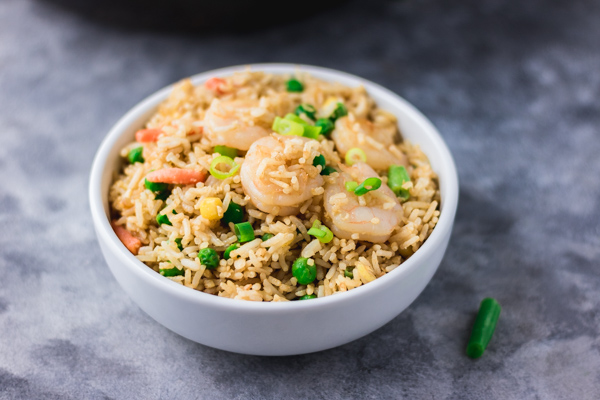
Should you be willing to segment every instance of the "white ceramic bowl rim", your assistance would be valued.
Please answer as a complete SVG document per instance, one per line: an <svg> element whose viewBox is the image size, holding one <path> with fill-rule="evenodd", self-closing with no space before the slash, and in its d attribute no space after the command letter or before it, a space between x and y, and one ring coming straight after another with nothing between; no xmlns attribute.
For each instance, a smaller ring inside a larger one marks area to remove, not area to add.
<svg viewBox="0 0 600 400"><path fill-rule="evenodd" d="M134 269L138 278L159 287L175 296L198 302L226 308L242 309L249 312L281 312L287 309L306 309L336 302L344 301L352 296L368 295L369 291L376 291L389 279L401 279L401 276L418 267L425 254L442 245L443 240L442 227L452 225L456 211L458 200L458 179L455 164L449 150L435 127L416 109L404 99L387 89L368 80L346 73L326 68L306 65L272 63L274 64L252 64L228 67L209 71L192 76L191 80L196 85L214 76L228 76L234 72L248 69L283 74L299 71L317 74L323 79L333 81L341 79L354 81L356 85L362 84L369 92L378 91L378 97L388 97L392 102L400 102L405 108L405 112L425 130L429 132L440 157L440 163L446 170L445 184L450 188L441 203L441 213L436 227L422 246L407 260L390 272L372 282L342 293L306 301L276 302L256 302L226 298L191 289L167 279L154 271L133 256L120 241L112 229L103 205L103 198L109 194L101 192L101 184L108 157L123 131L130 127L133 122L150 109L156 108L171 92L173 85L168 86L154 93L139 103L123 116L111 129L101 144L93 162L90 176L89 197L92 216L98 235L102 235L114 253L120 256L125 267Z"/></svg>

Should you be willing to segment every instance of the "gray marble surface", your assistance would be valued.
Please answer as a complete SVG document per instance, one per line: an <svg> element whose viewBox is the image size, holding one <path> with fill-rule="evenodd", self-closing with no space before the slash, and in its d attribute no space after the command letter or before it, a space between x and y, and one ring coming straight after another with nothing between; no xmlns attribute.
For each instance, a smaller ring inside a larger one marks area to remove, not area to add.
<svg viewBox="0 0 600 400"><path fill-rule="evenodd" d="M361 398L428 399L595 399L600 397L600 224L600 106L600 5L593 1L390 1L346 4L307 19L242 34L181 34L126 29L95 22L47 2L28 0L0 1L0 327L0 399L98 398L323 399ZM201 71L234 64L280 61L321 65L355 73L389 87L416 105L437 125L456 158L461 181L461 198L454 232L446 257L429 286L410 308L376 333L339 348L304 356L273 358L244 356L215 350L186 340L155 323L132 302L114 280L104 262L94 235L87 199L88 172L97 147L110 126L135 103L166 84ZM463 354L478 302L487 295L497 298L504 307L498 329L484 357L474 362Z"/></svg>

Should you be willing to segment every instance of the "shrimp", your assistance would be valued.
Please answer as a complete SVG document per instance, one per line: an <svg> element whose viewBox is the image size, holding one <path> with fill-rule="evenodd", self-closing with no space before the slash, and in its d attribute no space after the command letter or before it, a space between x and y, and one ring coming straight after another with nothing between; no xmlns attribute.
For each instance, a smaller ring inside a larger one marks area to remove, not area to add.
<svg viewBox="0 0 600 400"><path fill-rule="evenodd" d="M374 243L382 243L388 240L395 228L401 223L403 215L402 207L397 198L389 187L383 182L380 188L363 195L361 199L353 193L346 190L344 182L351 181L361 182L370 177L378 177L377 173L366 163L356 163L351 167L339 166L342 170L337 177L331 177L325 187L324 200L324 206L327 218L325 222L338 238L365 240Z"/></svg>
<svg viewBox="0 0 600 400"><path fill-rule="evenodd" d="M137 255L140 247L141 247L141 240L131 234L128 230L121 226L116 224L116 221L111 221L111 225L115 233L120 240L132 254Z"/></svg>
<svg viewBox="0 0 600 400"><path fill-rule="evenodd" d="M224 145L241 150L248 150L251 144L262 137L267 136L271 131L264 127L275 118L272 114L259 106L259 101L239 100L221 101L215 98L206 112L204 119L204 136L209 139L213 145Z"/></svg>
<svg viewBox="0 0 600 400"><path fill-rule="evenodd" d="M248 151L240 171L240 175L243 188L253 204L261 211L282 216L297 214L302 204L316 195L323 184L323 179L319 172L318 168L312 165L315 156L319 154L319 142L307 138L294 136L284 136L277 134L273 134L255 141Z"/></svg>
<svg viewBox="0 0 600 400"><path fill-rule="evenodd" d="M194 184L205 181L208 173L204 170L199 171L190 169L174 168L165 168L156 171L150 172L146 177L147 180L151 182L156 182L172 184Z"/></svg>
<svg viewBox="0 0 600 400"><path fill-rule="evenodd" d="M406 156L398 157L403 153L399 152L392 153L388 148L393 145L393 137L387 129L377 129L372 122L362 118L355 118L347 116L338 119L335 124L335 128L331 135L339 152L344 156L352 148L360 148L365 152L368 165L377 170L384 170L388 169L390 165L401 165L408 166Z"/></svg>

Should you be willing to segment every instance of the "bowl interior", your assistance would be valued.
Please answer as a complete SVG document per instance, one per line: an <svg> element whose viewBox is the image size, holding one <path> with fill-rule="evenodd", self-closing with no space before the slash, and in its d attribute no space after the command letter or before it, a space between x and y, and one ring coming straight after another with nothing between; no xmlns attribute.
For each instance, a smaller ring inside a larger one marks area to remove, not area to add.
<svg viewBox="0 0 600 400"><path fill-rule="evenodd" d="M292 74L299 71L310 73L314 77L329 81L335 81L348 86L364 86L379 107L392 113L397 117L399 127L404 139L419 145L428 157L432 167L439 177L441 200L441 213L437 226L422 247L399 267L375 281L336 296L329 296L319 300L333 301L333 299L351 295L355 291L375 290L379 280L388 279L417 264L421 254L432 249L442 241L442 230L451 229L456 212L458 197L458 181L455 164L449 151L440 135L432 124L415 108L397 95L377 84L349 74L324 68L303 65L281 64L252 64L252 70L283 74ZM110 185L122 162L119 152L121 148L132 141L135 133L155 112L159 104L168 96L172 89L172 85L164 88L142 101L121 118L111 130L101 145L93 164L90 183L90 203L97 231L111 236L110 240L119 247L119 251L128 264L134 263L145 274L153 273L151 279L159 279L166 285L171 285L174 290L184 289L192 295L204 295L206 301L209 296L217 301L230 300L191 290L156 274L135 258L122 246L112 231L108 221L109 215L108 193ZM192 82L197 85L214 76L224 76L247 69L249 66L236 66L206 72L191 77ZM287 303L273 303L274 306L282 307L291 305ZM304 303L303 307L316 302L289 302L292 303ZM238 301L235 303L252 303ZM105 218L99 218L102 213Z"/></svg>

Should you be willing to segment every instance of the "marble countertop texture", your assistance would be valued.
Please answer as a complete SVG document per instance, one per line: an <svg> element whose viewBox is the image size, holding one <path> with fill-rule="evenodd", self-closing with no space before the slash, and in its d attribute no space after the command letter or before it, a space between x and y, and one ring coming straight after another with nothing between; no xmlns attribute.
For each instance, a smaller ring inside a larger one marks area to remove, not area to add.
<svg viewBox="0 0 600 400"><path fill-rule="evenodd" d="M586 0L512 2L497 0L454 2L426 0L347 2L302 20L262 26L248 32L185 33L133 28L102 22L48 0L2 0L0 10L0 399L157 399L194 398L231 399L600 399L600 22L600 3ZM238 355L209 348L180 337L153 321L132 302L112 277L99 251L88 207L87 186L92 159L104 135L120 116L141 99L175 80L216 67L259 62L288 62L321 65L357 74L392 89L421 109L440 130L455 157L460 177L460 202L451 243L437 274L419 298L402 314L376 332L344 346L310 355L275 358ZM504 306L498 328L485 355L477 361L466 358L464 350L478 304L486 296L495 297Z"/></svg>

